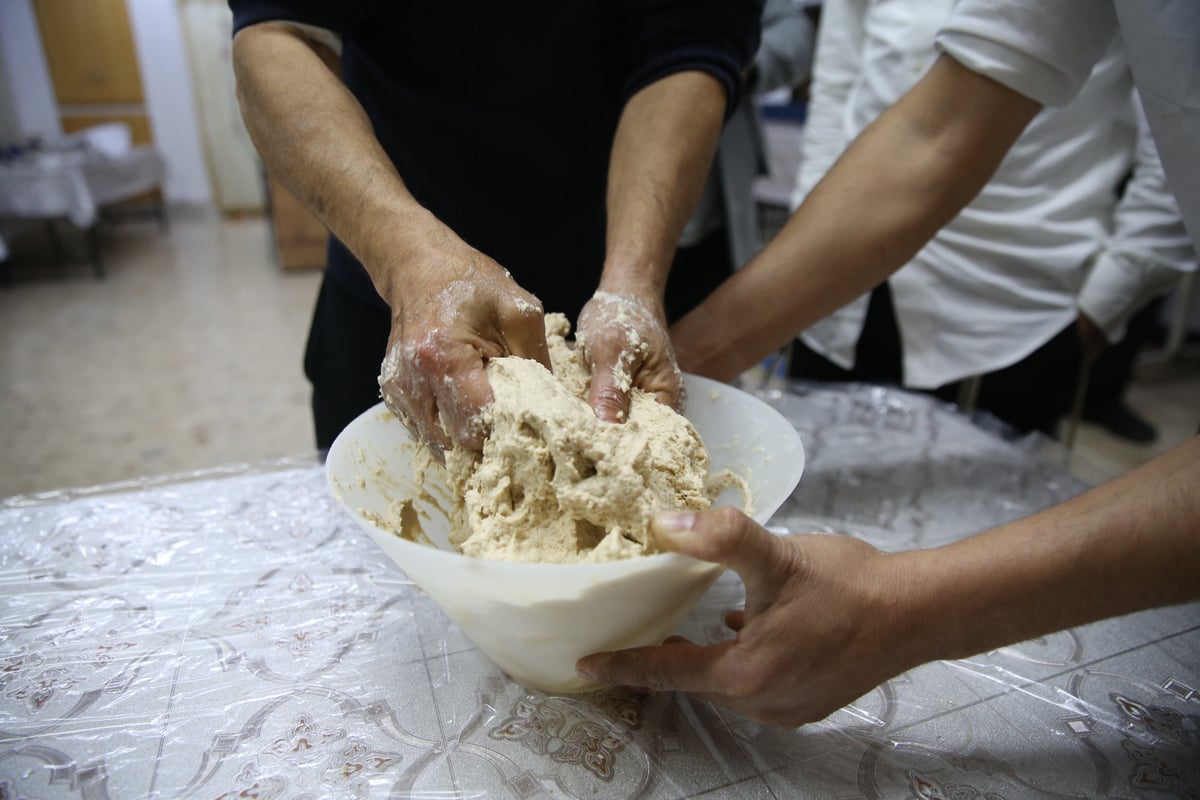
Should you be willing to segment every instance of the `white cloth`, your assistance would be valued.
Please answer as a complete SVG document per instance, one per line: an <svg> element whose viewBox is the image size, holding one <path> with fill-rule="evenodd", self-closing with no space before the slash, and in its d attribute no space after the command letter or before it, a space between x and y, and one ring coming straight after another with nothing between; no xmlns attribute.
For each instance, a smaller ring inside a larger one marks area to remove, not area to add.
<svg viewBox="0 0 1200 800"><path fill-rule="evenodd" d="M42 153L0 166L0 217L31 218L65 218L85 229L96 222L99 206L122 200L162 185L166 168L160 154L150 147L134 147L123 157L109 158L82 149Z"/></svg>
<svg viewBox="0 0 1200 800"><path fill-rule="evenodd" d="M1192 0L987 0L961 0L938 43L965 64L1049 106L1080 89L1102 41L1117 34L1122 39L1156 144L1183 218L1194 244L1200 240L1200 3ZM988 27L988 64L972 60L971 32ZM1048 66L1064 79L1065 94L1054 95L1054 82L1044 85L1017 77L1037 74Z"/></svg>
<svg viewBox="0 0 1200 800"><path fill-rule="evenodd" d="M1129 314L1176 282L1181 271L1195 268L1194 254L1178 216L1150 136L1139 134L1131 73L1119 40L1114 39L1115 17L1097 0L1079 0L1095 13L1095 25L1067 25L1060 39L1051 37L1057 23L1048 17L1057 3L931 0L828 0L824 7L796 202L803 198L854 137L921 77L938 55L936 44L960 61L1046 103L1070 103L1043 111L1029 126L980 195L889 281L903 342L905 385L923 389L1003 368L1027 356L1073 322L1081 307L1113 339L1120 337ZM803 333L805 343L843 367L851 368L867 302L861 298ZM1030 38L1046 56L1013 59L1026 26L1036 31ZM1119 206L1115 189L1132 166L1135 173ZM1084 18L1091 18L1076 3L1064 1Z"/></svg>

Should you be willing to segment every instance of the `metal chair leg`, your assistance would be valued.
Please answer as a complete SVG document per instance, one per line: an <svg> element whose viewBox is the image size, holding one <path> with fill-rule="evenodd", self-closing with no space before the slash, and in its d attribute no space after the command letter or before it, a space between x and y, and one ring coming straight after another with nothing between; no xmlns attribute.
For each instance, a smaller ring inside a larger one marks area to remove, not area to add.
<svg viewBox="0 0 1200 800"><path fill-rule="evenodd" d="M1063 445L1069 452L1073 450L1074 443L1081 418L1088 387L1091 367L1091 363L1089 360L1080 367L1080 374L1063 438Z"/></svg>
<svg viewBox="0 0 1200 800"><path fill-rule="evenodd" d="M958 394L956 401L961 410L968 413L975 410L978 401L978 397L983 376L981 375L974 375L960 382Z"/></svg>
<svg viewBox="0 0 1200 800"><path fill-rule="evenodd" d="M86 232L88 254L93 267L94 274L97 279L104 279L106 274L101 255L98 229L100 224L96 223L88 228Z"/></svg>

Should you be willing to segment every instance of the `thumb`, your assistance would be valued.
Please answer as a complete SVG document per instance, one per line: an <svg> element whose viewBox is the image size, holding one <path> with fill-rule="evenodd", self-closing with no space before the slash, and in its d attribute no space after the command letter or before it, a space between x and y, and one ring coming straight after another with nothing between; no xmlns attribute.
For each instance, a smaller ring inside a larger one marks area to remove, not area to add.
<svg viewBox="0 0 1200 800"><path fill-rule="evenodd" d="M776 536L733 507L697 512L679 512L660 514L651 521L650 530L664 548L702 560L720 564L733 570L741 576L749 594L772 590L791 559L786 547Z"/></svg>
<svg viewBox="0 0 1200 800"><path fill-rule="evenodd" d="M622 389L615 379L615 370L598 364L594 368L587 402L593 409L597 418L607 422L622 423L626 421L630 404L628 389Z"/></svg>

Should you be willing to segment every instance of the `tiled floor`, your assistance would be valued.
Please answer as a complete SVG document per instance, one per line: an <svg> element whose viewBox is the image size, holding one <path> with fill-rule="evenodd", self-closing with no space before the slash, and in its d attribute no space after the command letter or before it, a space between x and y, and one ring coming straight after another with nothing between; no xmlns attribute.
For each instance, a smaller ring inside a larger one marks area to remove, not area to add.
<svg viewBox="0 0 1200 800"><path fill-rule="evenodd" d="M166 235L152 223L130 222L106 228L102 241L108 277L98 282L83 261L66 266L18 260L12 267L12 285L0 291L0 448L0 496L71 486L81 486L275 456L311 453L314 448L308 409L308 387L300 366L310 310L320 278L318 273L283 273L272 261L267 228L262 221L225 222L175 221ZM34 241L25 248L32 257L47 251Z"/></svg>
<svg viewBox="0 0 1200 800"><path fill-rule="evenodd" d="M0 290L0 497L72 486L83 486L272 457L313 454L313 442L301 359L310 310L320 277L314 272L284 273L272 261L267 227L263 221L176 220L164 235L151 223L132 222L106 228L103 241L108 278L97 282L84 261L63 266L32 262L17 248L12 285ZM1119 473L1195 433L1200 417L1200 363L1193 360L1147 370L1130 394L1133 405L1160 427L1160 440L1150 447L1124 444L1091 425L1082 426L1071 465L1082 476L1094 482Z"/></svg>

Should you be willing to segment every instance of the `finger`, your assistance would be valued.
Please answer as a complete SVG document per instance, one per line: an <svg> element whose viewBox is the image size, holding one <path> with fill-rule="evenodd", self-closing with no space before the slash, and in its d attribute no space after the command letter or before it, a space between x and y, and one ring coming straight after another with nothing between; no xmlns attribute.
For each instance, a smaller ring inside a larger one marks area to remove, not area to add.
<svg viewBox="0 0 1200 800"><path fill-rule="evenodd" d="M588 402L597 417L605 422L622 423L627 419L629 406L628 378L613 374L615 369L598 363L593 368L592 379L589 389Z"/></svg>
<svg viewBox="0 0 1200 800"><path fill-rule="evenodd" d="M740 632L745 623L745 618L744 611L740 610L733 610L726 614L724 620L727 627L736 632Z"/></svg>
<svg viewBox="0 0 1200 800"><path fill-rule="evenodd" d="M686 640L653 647L643 647L590 655L580 660L576 666L578 676L589 680L620 685L644 687L659 691L675 690L698 693L719 693L725 684L721 677L721 661L731 644L725 643L702 648Z"/></svg>
<svg viewBox="0 0 1200 800"><path fill-rule="evenodd" d="M386 406L398 418L414 439L428 447L439 462L444 463L443 451L452 443L437 423L437 405L432 392L424 382L417 382L413 387L406 387L404 382L397 380L383 380L381 384L381 392Z"/></svg>
<svg viewBox="0 0 1200 800"><path fill-rule="evenodd" d="M407 396L408 404L408 417L411 421L416 437L433 451L434 455L440 463L444 463L444 451L451 446L452 442L440 424L438 417L438 405L434 396L431 391L427 391L419 401L414 403L415 398Z"/></svg>
<svg viewBox="0 0 1200 800"><path fill-rule="evenodd" d="M638 385L647 391L653 393L658 402L669 407L678 412L682 412L686 398L686 392L681 373L672 364L672 368L658 373L644 381L639 380ZM640 375L647 375L644 370Z"/></svg>
<svg viewBox="0 0 1200 800"><path fill-rule="evenodd" d="M519 298L511 313L501 314L499 322L499 332L510 354L537 361L550 370L551 366L545 332L543 307L532 294L526 298Z"/></svg>
<svg viewBox="0 0 1200 800"><path fill-rule="evenodd" d="M675 512L660 514L652 519L650 529L665 548L703 560L720 564L734 570L742 577L749 593L770 589L793 563L793 553L775 536L741 512L731 507L723 507L718 509L698 512Z"/></svg>
<svg viewBox="0 0 1200 800"><path fill-rule="evenodd" d="M456 446L478 451L482 450L487 431L483 418L482 410L494 400L493 395L481 358L469 359L458 368L444 375L438 383L436 393L442 423Z"/></svg>

